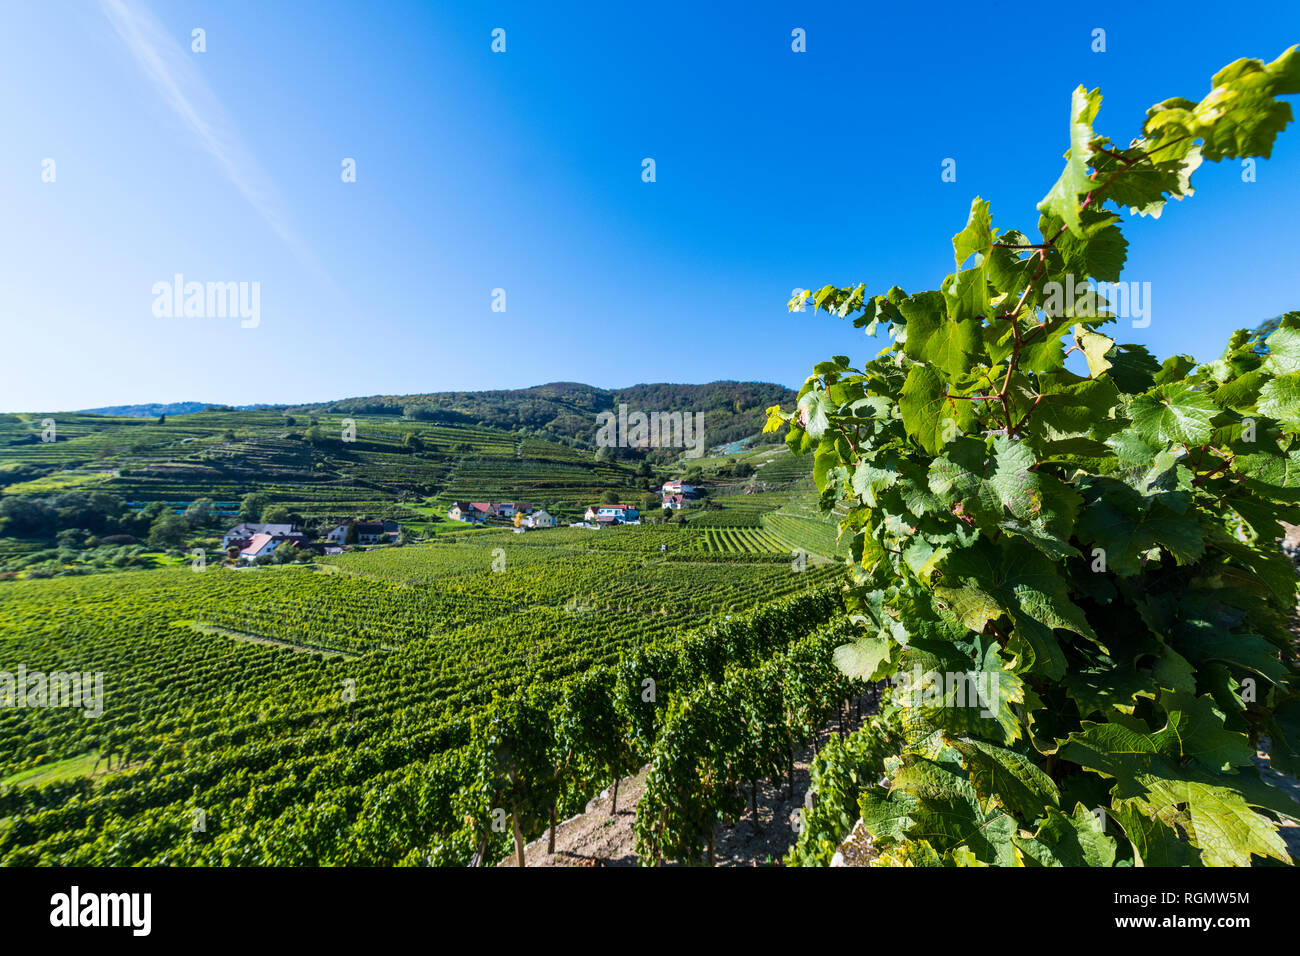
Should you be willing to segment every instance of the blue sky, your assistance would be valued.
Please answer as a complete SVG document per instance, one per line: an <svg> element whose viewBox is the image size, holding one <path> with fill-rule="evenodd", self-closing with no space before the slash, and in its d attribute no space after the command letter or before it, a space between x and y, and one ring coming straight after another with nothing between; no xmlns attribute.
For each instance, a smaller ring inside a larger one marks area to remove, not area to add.
<svg viewBox="0 0 1300 956"><path fill-rule="evenodd" d="M0 112L7 120L0 160L0 328L5 354L0 409L42 411L151 401L302 402L358 395L518 387L565 379L612 387L655 381L766 380L797 386L817 361L837 352L865 359L880 348L840 319L784 312L794 287L866 282L869 290L935 288L952 266L950 242L976 194L991 201L996 226L1028 230L1063 161L1070 92L1078 83L1103 89L1099 131L1127 142L1150 104L1174 95L1201 98L1215 69L1242 55L1271 59L1300 38L1300 9L1294 4L1102 4L1096 7L987 3L950 12L929 4L795 3L600 5L517 3L411 4L11 0L0 17ZM1250 184L1235 163L1202 166L1195 196L1153 221L1130 221L1127 279L1152 283L1152 324L1121 335L1165 354L1217 355L1229 330L1300 306L1295 234L1300 217L1300 132L1291 127ZM259 282L261 322L155 316L153 286L180 272L189 281ZM941 161L957 159L957 182L941 182ZM791 52L793 28L806 30L807 53ZM655 159L657 182L641 182L642 158ZM341 182L343 159L356 159L357 182ZM1106 29L1107 52L1090 51L1095 27ZM506 30L506 53L491 52L493 28ZM206 53L191 52L192 29L206 31ZM495 288L506 290L506 312L491 311ZM44 159L54 159L55 182L42 182Z"/></svg>

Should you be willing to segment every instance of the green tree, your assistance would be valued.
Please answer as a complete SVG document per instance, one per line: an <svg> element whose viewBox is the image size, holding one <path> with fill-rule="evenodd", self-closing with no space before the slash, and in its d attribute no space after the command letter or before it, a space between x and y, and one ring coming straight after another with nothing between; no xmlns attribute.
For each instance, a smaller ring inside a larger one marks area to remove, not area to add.
<svg viewBox="0 0 1300 956"><path fill-rule="evenodd" d="M602 493L600 504L620 504L620 492L614 489L608 489Z"/></svg>
<svg viewBox="0 0 1300 956"><path fill-rule="evenodd" d="M1286 616L1295 607L1297 575L1275 546L1279 518L1299 522L1300 312L1284 315L1264 348L1258 335L1238 330L1219 360L1202 365L1181 354L1158 363L1142 346L1120 344L1100 329L1116 320L1107 295L1088 282L1117 283L1127 254L1120 213L1158 214L1167 199L1190 195L1190 177L1201 163L1267 155L1292 113L1278 95L1300 93L1300 57L1293 48L1272 64L1241 59L1217 73L1203 102L1170 99L1149 110L1139 137L1123 148L1093 131L1100 92L1075 91L1065 172L1039 204L1038 238L994 228L988 204L977 198L953 245L956 269L933 291L867 296L862 285L800 294L790 308L810 301L872 334L886 328L894 344L860 368L842 355L816 365L791 413L769 408L768 431L787 425L787 445L811 455L824 509L844 508L841 530L851 541L854 584L850 599L861 633L834 653L845 675L864 680L930 674L924 684L894 688L903 728L886 787L860 787L858 810L885 863L927 865L1249 865L1255 857L1289 861L1276 821L1300 808L1261 778L1252 760L1261 735L1269 735L1276 770L1300 770L1300 697ZM1076 351L1082 375L1066 367Z"/></svg>
<svg viewBox="0 0 1300 956"><path fill-rule="evenodd" d="M250 492L241 499L240 516L244 521L259 521L264 510L268 505L270 501L269 495L263 492Z"/></svg>
<svg viewBox="0 0 1300 956"><path fill-rule="evenodd" d="M262 513L261 521L270 524L296 524L295 519L296 516L284 505L272 505L264 509Z"/></svg>
<svg viewBox="0 0 1300 956"><path fill-rule="evenodd" d="M175 514L165 514L156 519L151 526L148 537L148 544L151 549L162 550L179 546L185 539L190 529L188 522L182 516Z"/></svg>
<svg viewBox="0 0 1300 956"><path fill-rule="evenodd" d="M211 498L205 497L193 501L187 508L184 514L184 518L191 529L197 529L206 526L214 517L215 502Z"/></svg>

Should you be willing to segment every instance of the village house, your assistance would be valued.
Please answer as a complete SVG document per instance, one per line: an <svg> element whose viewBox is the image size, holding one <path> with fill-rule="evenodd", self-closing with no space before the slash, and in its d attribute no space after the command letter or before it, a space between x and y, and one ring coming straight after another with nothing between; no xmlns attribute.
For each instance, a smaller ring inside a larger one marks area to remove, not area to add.
<svg viewBox="0 0 1300 956"><path fill-rule="evenodd" d="M491 505L487 503L458 502L453 503L446 516L451 520L472 523L484 523L491 512Z"/></svg>
<svg viewBox="0 0 1300 956"><path fill-rule="evenodd" d="M671 496L682 496L686 498L692 498L696 497L696 488L692 485L683 483L680 479L663 482L661 493L664 498Z"/></svg>
<svg viewBox="0 0 1300 956"><path fill-rule="evenodd" d="M622 504L602 504L590 506L585 512L584 520L588 522L595 522L599 525L634 523L639 524L639 510L633 506Z"/></svg>
<svg viewBox="0 0 1300 956"><path fill-rule="evenodd" d="M238 558L241 562L251 562L259 558L272 554L277 547L287 539L283 538L278 539L273 535L265 533L260 533L254 535L245 547L240 550Z"/></svg>
<svg viewBox="0 0 1300 956"><path fill-rule="evenodd" d="M543 509L536 509L525 513L521 511L516 512L514 520L515 527L528 529L547 528L554 528L556 524L556 519Z"/></svg>
<svg viewBox="0 0 1300 956"><path fill-rule="evenodd" d="M665 494L662 503L662 507L666 509L679 510L688 507L688 502L686 496L682 494L672 494L674 495Z"/></svg>
<svg viewBox="0 0 1300 956"><path fill-rule="evenodd" d="M356 535L355 544L368 545L390 543L400 535L401 527L397 522L391 521L370 522L360 521L341 522L325 535L327 541L336 545L348 544L349 530L355 527Z"/></svg>
<svg viewBox="0 0 1300 956"><path fill-rule="evenodd" d="M237 525L227 531L223 537L221 547L223 551L228 550L232 547L245 548L256 535L265 534L283 539L296 535L296 527L291 524L269 524L245 522ZM298 535L305 540L306 536Z"/></svg>
<svg viewBox="0 0 1300 956"><path fill-rule="evenodd" d="M520 514L526 515L535 511L532 504L524 502L454 502L448 511L448 519L465 522L482 523L489 518L502 518L511 519Z"/></svg>

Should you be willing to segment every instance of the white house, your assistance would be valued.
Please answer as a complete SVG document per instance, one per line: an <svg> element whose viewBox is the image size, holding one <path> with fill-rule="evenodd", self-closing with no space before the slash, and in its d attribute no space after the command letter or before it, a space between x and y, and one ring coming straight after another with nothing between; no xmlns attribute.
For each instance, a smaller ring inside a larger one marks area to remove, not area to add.
<svg viewBox="0 0 1300 956"><path fill-rule="evenodd" d="M629 523L639 523L639 510L633 506L623 504L591 505L585 512L584 519L589 522L594 521L599 525Z"/></svg>
<svg viewBox="0 0 1300 956"><path fill-rule="evenodd" d="M543 509L539 509L531 512L521 520L522 526L526 528L554 528L556 525L556 519Z"/></svg>
<svg viewBox="0 0 1300 956"><path fill-rule="evenodd" d="M665 494L662 501L662 507L666 509L679 510L688 507L687 498L682 494L677 494L673 495Z"/></svg>
<svg viewBox="0 0 1300 956"><path fill-rule="evenodd" d="M246 547L239 552L239 560L252 561L260 557L274 553L275 548L285 539L278 539L273 535L265 533L259 533L254 535Z"/></svg>
<svg viewBox="0 0 1300 956"><path fill-rule="evenodd" d="M694 496L696 491L695 487L684 483L680 480L671 480L663 483L661 492L664 497L671 495L677 495Z"/></svg>
<svg viewBox="0 0 1300 956"><path fill-rule="evenodd" d="M272 524L244 522L237 525L227 531L223 537L221 547L223 551L227 550L233 545L241 543L245 545L258 535L263 534L284 538L293 535L295 531L295 526L291 524Z"/></svg>
<svg viewBox="0 0 1300 956"><path fill-rule="evenodd" d="M400 533L400 525L394 521L374 522L358 522L342 522L326 534L326 539L333 544L340 545L346 544L350 528L356 527L356 544L366 545L386 543L396 538Z"/></svg>

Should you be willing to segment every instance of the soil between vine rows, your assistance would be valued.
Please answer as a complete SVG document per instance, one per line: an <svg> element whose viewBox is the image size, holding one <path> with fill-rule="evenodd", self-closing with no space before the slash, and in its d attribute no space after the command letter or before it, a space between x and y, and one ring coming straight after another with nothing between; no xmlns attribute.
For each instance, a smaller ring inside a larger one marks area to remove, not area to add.
<svg viewBox="0 0 1300 956"><path fill-rule="evenodd" d="M644 791L646 767L638 773L620 781L617 814L611 817L609 790L590 802L585 812L557 826L555 855L547 854L547 835L525 846L526 866L638 866L633 829L636 803ZM725 867L778 865L797 838L792 823L795 809L802 808L809 782L808 767L815 754L811 746L796 751L794 767L794 797L788 800L785 782L776 787L769 781L759 781L758 809L760 830L756 830L750 810L736 823L718 828L715 850L715 865ZM823 728L818 739L819 748L838 730L838 722ZM850 732L860 727L855 708L845 724ZM513 853L497 865L515 867ZM864 700L863 719L870 715ZM666 862L666 866L680 865Z"/></svg>

